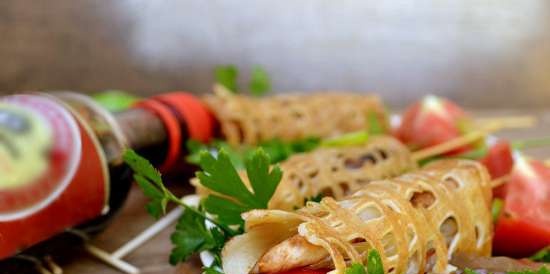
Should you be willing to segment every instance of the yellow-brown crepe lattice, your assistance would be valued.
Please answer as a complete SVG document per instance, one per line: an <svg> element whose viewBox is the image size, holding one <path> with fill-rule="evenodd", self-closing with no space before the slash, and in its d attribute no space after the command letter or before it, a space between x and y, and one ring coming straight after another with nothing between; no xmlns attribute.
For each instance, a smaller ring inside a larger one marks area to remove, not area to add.
<svg viewBox="0 0 550 274"><path fill-rule="evenodd" d="M374 248L380 252L386 273L447 273L452 269L447 260L456 252L488 256L491 250L492 226L490 211L491 190L490 179L485 168L477 162L464 160L442 160L417 171L405 174L394 179L373 181L348 198L338 201L326 197L319 203L308 203L306 207L294 212L275 210L254 210L243 215L246 222L246 233L236 237L227 244L223 252L223 267L226 274L269 273L300 267L331 267L335 273L343 273L347 265L354 262L363 263L369 250Z"/></svg>
<svg viewBox="0 0 550 274"><path fill-rule="evenodd" d="M333 197L339 199L354 192L370 181L390 178L416 168L416 164L412 159L410 152L404 145L393 137L385 136L377 136L371 138L366 144L346 147L322 148L306 153L296 154L280 164L283 173L283 177L269 204L269 208L291 210L303 206L307 199L320 195ZM204 196L210 192L201 186L195 177L190 182L197 187L197 193ZM248 183L245 172L241 172L241 176L246 183Z"/></svg>
<svg viewBox="0 0 550 274"><path fill-rule="evenodd" d="M331 148L321 148L311 152L294 155L282 163L283 177L276 191L269 204L269 208L290 210L305 205L305 200L318 195L333 197L340 199L354 192L370 181L390 178L416 168L416 164L412 159L410 152L404 145L393 137L385 136L371 137L368 143L362 145Z"/></svg>
<svg viewBox="0 0 550 274"><path fill-rule="evenodd" d="M223 135L228 142L233 145L242 144L256 144L264 140L279 139L288 141L311 137L327 138L365 129L369 127L369 116L374 114L383 128L388 129L388 119L383 105L377 96L348 93L322 93L307 95L280 95L262 98L256 98L232 94L223 90L218 90L215 95L206 95L203 99L219 121Z"/></svg>

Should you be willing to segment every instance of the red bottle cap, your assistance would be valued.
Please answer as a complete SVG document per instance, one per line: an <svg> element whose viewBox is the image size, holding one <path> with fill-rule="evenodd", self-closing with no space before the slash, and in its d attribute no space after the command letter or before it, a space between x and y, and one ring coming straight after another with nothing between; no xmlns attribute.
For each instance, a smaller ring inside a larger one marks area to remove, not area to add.
<svg viewBox="0 0 550 274"><path fill-rule="evenodd" d="M162 171L167 171L171 169L177 161L181 151L182 136L181 132L180 125L177 119L172 113L168 107L156 101L149 99L145 99L135 104L134 107L141 108L148 110L152 112L158 116L162 121L166 129L168 137L168 150L166 158L159 168Z"/></svg>
<svg viewBox="0 0 550 274"><path fill-rule="evenodd" d="M191 138L203 142L208 142L213 137L214 131L214 124L215 124L213 116L201 101L190 93L179 91L164 94L153 97L153 98L166 104L173 108L186 121L184 121L187 127L188 132Z"/></svg>

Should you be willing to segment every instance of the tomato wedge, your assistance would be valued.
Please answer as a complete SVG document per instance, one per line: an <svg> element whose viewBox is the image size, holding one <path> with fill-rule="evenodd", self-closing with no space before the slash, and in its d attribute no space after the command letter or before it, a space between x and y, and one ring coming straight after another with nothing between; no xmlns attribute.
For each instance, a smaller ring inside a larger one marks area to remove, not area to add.
<svg viewBox="0 0 550 274"><path fill-rule="evenodd" d="M490 147L485 157L479 161L486 166L490 174L492 179L496 179L507 175L511 172L514 165L514 160L512 154L512 150L510 142L503 140L499 140L494 144ZM505 184L493 189L494 196L502 199L506 196L507 185Z"/></svg>
<svg viewBox="0 0 550 274"><path fill-rule="evenodd" d="M532 255L532 254L550 244L550 169L541 162L533 160L528 160L520 156L516 161L512 173L511 178L507 185L504 210L496 225L494 243L495 254L519 257Z"/></svg>
<svg viewBox="0 0 550 274"><path fill-rule="evenodd" d="M427 96L421 101L415 103L406 109L402 117L402 122L395 132L396 137L413 149L415 150L428 147L442 143L462 135L465 126L470 119L463 110L457 105L446 99L433 96ZM468 147L464 147L453 152L453 154L465 151Z"/></svg>

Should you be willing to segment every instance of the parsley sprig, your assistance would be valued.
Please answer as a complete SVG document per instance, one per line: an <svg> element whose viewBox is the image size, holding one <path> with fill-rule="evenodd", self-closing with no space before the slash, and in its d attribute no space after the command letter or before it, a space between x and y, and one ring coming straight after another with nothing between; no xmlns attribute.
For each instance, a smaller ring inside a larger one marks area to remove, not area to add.
<svg viewBox="0 0 550 274"><path fill-rule="evenodd" d="M384 274L384 270L381 257L378 251L373 249L369 251L367 258L367 263L366 265L367 267L366 271L364 265L359 263L355 263L350 266L346 269L345 274Z"/></svg>
<svg viewBox="0 0 550 274"><path fill-rule="evenodd" d="M287 142L278 139L274 139L260 143L257 147L254 147L243 145L236 147L230 145L226 142L221 140L214 140L208 144L204 144L198 141L190 139L187 143L187 147L189 154L186 158L187 162L197 165L200 165L201 154L205 151L208 151L215 155L221 150L223 150L228 154L231 161L237 170L245 169L245 163L246 159L251 157L253 153L258 147L263 149L269 156L271 164L275 164L285 160L289 157L295 154L310 151L316 148L320 145L320 139L312 137L293 141Z"/></svg>
<svg viewBox="0 0 550 274"><path fill-rule="evenodd" d="M257 65L252 68L250 76L250 80L248 84L249 88L250 94L254 96L261 96L270 91L271 89L271 81L269 76L267 72L261 66ZM234 93L238 93L239 91L238 79L239 75L239 71L235 65L222 65L218 66L214 69L215 79L217 83L222 85L230 91Z"/></svg>
<svg viewBox="0 0 550 274"><path fill-rule="evenodd" d="M250 183L249 187L242 181L228 154L223 149L218 152L217 157L204 150L200 156L200 171L196 174L202 184L216 193L206 197L198 208L189 206L178 198L164 186L161 175L147 160L131 150L125 152L124 159L134 172L134 178L144 193L150 200L145 207L151 216L157 218L166 213L167 204L173 203L185 209L177 224L176 229L171 238L174 247L170 256L170 263L175 264L188 259L191 255L204 251L211 251L216 259L213 266L221 265L220 253L226 241L230 238L243 232L243 226L244 222L241 217L241 213L254 209L266 208L282 176L282 172L278 166L271 167L269 155L260 149L254 151L245 162L245 166Z"/></svg>
<svg viewBox="0 0 550 274"><path fill-rule="evenodd" d="M547 247L542 249L532 256L530 258L531 260L539 262L550 263L550 246Z"/></svg>
<svg viewBox="0 0 550 274"><path fill-rule="evenodd" d="M200 166L202 170L196 174L202 185L222 195L215 194L210 195L205 199L203 204L207 212L216 215L221 222L231 225L242 225L243 221L240 215L244 212L254 209L260 209L267 208L268 203L274 192L282 177L282 171L277 165L270 170L270 161L269 157L261 148L255 151L250 159L246 160L245 166L250 183L251 191L243 182L234 166L232 164L229 157L225 151L221 150L216 159L210 152L202 152Z"/></svg>

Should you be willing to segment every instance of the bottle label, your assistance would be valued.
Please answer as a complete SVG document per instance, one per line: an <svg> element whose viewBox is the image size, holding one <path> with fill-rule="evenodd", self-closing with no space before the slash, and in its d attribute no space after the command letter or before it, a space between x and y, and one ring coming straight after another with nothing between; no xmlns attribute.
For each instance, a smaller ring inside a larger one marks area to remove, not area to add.
<svg viewBox="0 0 550 274"><path fill-rule="evenodd" d="M106 203L108 176L105 171L106 164L96 140L89 130L82 124L59 102L40 95L15 95L0 99L0 259L15 254L20 250L46 239L66 229L84 222L100 215Z"/></svg>
<svg viewBox="0 0 550 274"><path fill-rule="evenodd" d="M35 213L49 204L58 197L66 188L74 176L81 156L81 144L80 135L77 124L71 114L53 101L41 99L34 96L12 96L3 101L0 106L0 155L4 172L0 176L0 221L5 221L19 219Z"/></svg>

